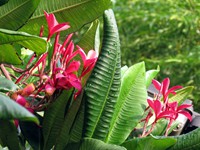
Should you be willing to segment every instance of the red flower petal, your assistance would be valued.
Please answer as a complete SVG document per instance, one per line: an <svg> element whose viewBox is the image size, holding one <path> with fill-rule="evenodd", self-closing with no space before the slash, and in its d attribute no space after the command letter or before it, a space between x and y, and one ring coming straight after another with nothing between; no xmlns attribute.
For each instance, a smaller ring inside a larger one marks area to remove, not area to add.
<svg viewBox="0 0 200 150"><path fill-rule="evenodd" d="M159 92L161 89L161 83L154 79L153 78L152 83Z"/></svg>
<svg viewBox="0 0 200 150"><path fill-rule="evenodd" d="M164 96L167 92L169 87L170 82L169 78L165 78L162 83L163 88L162 89L162 93Z"/></svg>
<svg viewBox="0 0 200 150"><path fill-rule="evenodd" d="M186 108L188 108L192 106L191 104L183 104L179 106L178 105L177 111L182 110Z"/></svg>
<svg viewBox="0 0 200 150"><path fill-rule="evenodd" d="M190 113L186 111L180 111L179 113L187 117L190 121L191 122L192 121L192 117Z"/></svg>

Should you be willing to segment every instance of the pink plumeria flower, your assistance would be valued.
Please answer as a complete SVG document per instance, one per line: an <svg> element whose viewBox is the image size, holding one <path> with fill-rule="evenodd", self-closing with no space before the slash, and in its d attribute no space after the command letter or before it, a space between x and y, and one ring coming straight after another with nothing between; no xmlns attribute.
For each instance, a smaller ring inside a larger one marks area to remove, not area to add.
<svg viewBox="0 0 200 150"><path fill-rule="evenodd" d="M173 113L171 111L165 110L163 112L163 105L161 101L159 100L152 100L148 99L147 101L150 107L153 111L155 115L155 121L153 122L157 122L159 119L164 118L173 118Z"/></svg>
<svg viewBox="0 0 200 150"><path fill-rule="evenodd" d="M67 29L71 27L67 24L69 23L61 23L59 24L56 19L54 15L55 14L48 14L48 13L44 11L45 16L47 21L49 33L47 40L48 42L50 38L51 38L53 34Z"/></svg>
<svg viewBox="0 0 200 150"><path fill-rule="evenodd" d="M169 89L170 82L169 78L165 78L161 83L154 79L153 78L152 82L155 87L159 92L159 93L163 95L163 99L165 104L167 104L168 100L169 93L170 94L174 94L174 95L176 94L175 90L182 88L182 86L173 86L173 87Z"/></svg>
<svg viewBox="0 0 200 150"><path fill-rule="evenodd" d="M181 114L188 118L191 122L192 121L192 117L190 113L184 109L191 107L193 105L187 104L183 104L179 106L178 107L178 103L176 101L174 102L168 103L167 108L167 109L173 113L173 117L168 120L170 120L167 127L165 134L165 136L167 136L171 126L174 121L175 120L177 119L179 114Z"/></svg>
<svg viewBox="0 0 200 150"><path fill-rule="evenodd" d="M180 113L181 114L185 116L191 121L192 121L192 117L190 113L184 109L191 107L193 105L187 104L183 104L179 106L178 107L178 103L176 101L174 102L168 103L168 107L167 108L168 110L173 112L173 117L175 121Z"/></svg>

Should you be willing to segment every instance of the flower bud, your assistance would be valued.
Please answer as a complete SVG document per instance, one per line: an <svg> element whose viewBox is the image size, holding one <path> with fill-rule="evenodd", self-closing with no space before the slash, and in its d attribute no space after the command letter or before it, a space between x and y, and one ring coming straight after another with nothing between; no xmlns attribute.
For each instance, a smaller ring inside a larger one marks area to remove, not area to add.
<svg viewBox="0 0 200 150"><path fill-rule="evenodd" d="M27 96L28 96L34 92L35 91L35 87L33 83L31 83L27 85L23 90L21 95L26 97Z"/></svg>

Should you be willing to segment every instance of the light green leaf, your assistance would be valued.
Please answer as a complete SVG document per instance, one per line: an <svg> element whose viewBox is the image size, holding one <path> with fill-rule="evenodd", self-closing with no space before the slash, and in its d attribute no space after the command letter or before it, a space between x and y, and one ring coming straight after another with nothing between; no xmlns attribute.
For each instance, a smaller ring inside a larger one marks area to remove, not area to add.
<svg viewBox="0 0 200 150"><path fill-rule="evenodd" d="M19 44L39 54L41 54L45 52L47 48L47 44L46 40L37 36L32 35L22 32L8 30L4 29L0 29L0 45L4 44L8 44L15 43ZM10 55L7 51L6 53L8 53Z"/></svg>
<svg viewBox="0 0 200 150"><path fill-rule="evenodd" d="M122 84L119 97L118 98L113 117L111 123L108 135L106 141L106 142L114 144L119 144L123 143L134 128L135 128L139 121L142 117L144 113L144 111L147 105L147 94L146 87L145 70L145 66L144 62L135 65L131 67L127 70L122 78Z"/></svg>
<svg viewBox="0 0 200 150"><path fill-rule="evenodd" d="M0 28L8 29L12 30L16 30L20 28L31 16L37 7L40 1L41 0L9 0L6 4L0 7ZM5 0L4 0L4 4L5 2ZM37 32L38 34L40 33L38 32ZM2 3L2 0L1 1Z"/></svg>
<svg viewBox="0 0 200 150"><path fill-rule="evenodd" d="M52 13L55 14L56 18L57 18L58 22L69 22L71 27L67 32L70 33L76 31L86 24L93 21L97 18L103 14L104 10L108 9L111 3L111 0L61 0L41 0L40 5L26 25L22 27L23 28L19 30L30 32L28 33L38 33L42 24L45 28L45 35L47 32L47 28L46 21L44 15L44 10L48 12L48 13Z"/></svg>
<svg viewBox="0 0 200 150"><path fill-rule="evenodd" d="M162 137L158 137L148 136L150 137L141 138L137 138L127 141L121 145L123 146L128 150L165 150L169 147L175 144L176 143L176 139L168 137L164 138Z"/></svg>
<svg viewBox="0 0 200 150"><path fill-rule="evenodd" d="M152 81L152 79L154 79L157 74L158 74L160 70L159 66L156 70L150 70L146 72L146 87L148 88Z"/></svg>
<svg viewBox="0 0 200 150"><path fill-rule="evenodd" d="M169 98L169 102L177 101L180 106L187 98L192 91L193 90L193 86L188 86L186 87L185 87L181 89L176 91L176 95L174 95Z"/></svg>
<svg viewBox="0 0 200 150"><path fill-rule="evenodd" d="M21 64L22 62L18 55L17 54L17 53L12 45L6 44L2 45L0 45L0 63L15 64ZM1 41L1 37L0 39Z"/></svg>
<svg viewBox="0 0 200 150"><path fill-rule="evenodd" d="M107 10L109 11L105 11L104 18L104 32L102 48L98 60L88 81L85 89L86 107L86 122L85 137L92 137L98 139L105 140L107 134L109 130L109 126L117 99L121 83L120 79L121 77L120 52L119 39L118 30L115 19L114 14L112 10Z"/></svg>
<svg viewBox="0 0 200 150"><path fill-rule="evenodd" d="M19 87L13 82L12 81L0 76L0 90L10 91L14 91Z"/></svg>
<svg viewBox="0 0 200 150"><path fill-rule="evenodd" d="M23 107L12 100L8 97L4 95L3 96L0 92L0 119L10 120L17 119L23 121L32 121L38 124L39 124L39 122L37 118L31 113Z"/></svg>

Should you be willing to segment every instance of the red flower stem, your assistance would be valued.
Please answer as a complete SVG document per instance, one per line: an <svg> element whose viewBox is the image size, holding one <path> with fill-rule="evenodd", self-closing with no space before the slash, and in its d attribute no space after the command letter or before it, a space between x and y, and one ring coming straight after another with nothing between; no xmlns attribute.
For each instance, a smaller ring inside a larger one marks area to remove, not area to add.
<svg viewBox="0 0 200 150"><path fill-rule="evenodd" d="M54 44L54 48L51 60L51 69L53 72L54 68L54 62L56 58L57 50L57 46L59 39L59 34L60 36L59 31L56 35Z"/></svg>
<svg viewBox="0 0 200 150"><path fill-rule="evenodd" d="M144 135L143 137L145 137L149 135L153 130L156 124L156 122L153 122L153 123L149 131L145 134Z"/></svg>
<svg viewBox="0 0 200 150"><path fill-rule="evenodd" d="M6 69L2 63L0 66L0 67L3 73L8 80L12 80L10 76L8 71Z"/></svg>
<svg viewBox="0 0 200 150"><path fill-rule="evenodd" d="M26 70L28 67L34 59L36 55L35 53L34 53L29 60L26 66Z"/></svg>

